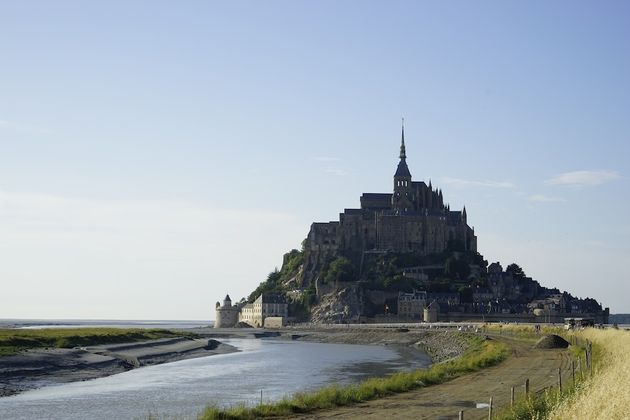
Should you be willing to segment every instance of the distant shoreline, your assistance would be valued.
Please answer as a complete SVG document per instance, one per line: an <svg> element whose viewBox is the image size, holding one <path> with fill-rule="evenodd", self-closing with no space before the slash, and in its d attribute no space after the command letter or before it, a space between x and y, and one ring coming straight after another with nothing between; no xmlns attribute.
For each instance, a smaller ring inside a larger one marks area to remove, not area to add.
<svg viewBox="0 0 630 420"><path fill-rule="evenodd" d="M204 320L119 320L97 319L14 319L6 318L0 320L0 328L32 329L47 328L98 328L102 327L119 328L161 328L165 329L180 328L188 329L193 328L212 327L215 322Z"/></svg>

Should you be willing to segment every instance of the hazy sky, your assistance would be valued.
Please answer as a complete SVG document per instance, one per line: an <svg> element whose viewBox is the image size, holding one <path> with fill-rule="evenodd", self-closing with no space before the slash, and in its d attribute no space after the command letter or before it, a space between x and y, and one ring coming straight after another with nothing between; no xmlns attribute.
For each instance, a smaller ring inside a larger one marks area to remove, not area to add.
<svg viewBox="0 0 630 420"><path fill-rule="evenodd" d="M595 298L614 312L630 312L630 173L630 3L623 1L476 1L352 1L214 2L100 1L4 1L0 5L0 318L213 319L215 302L229 292L234 300L250 293L281 261L283 252L299 247L313 221L335 220L344 208L358 207L361 192L390 192L397 162L401 117L405 116L408 163L415 180L432 180L455 210L466 204L469 223L475 227L480 252L490 261L515 262L543 285Z"/></svg>

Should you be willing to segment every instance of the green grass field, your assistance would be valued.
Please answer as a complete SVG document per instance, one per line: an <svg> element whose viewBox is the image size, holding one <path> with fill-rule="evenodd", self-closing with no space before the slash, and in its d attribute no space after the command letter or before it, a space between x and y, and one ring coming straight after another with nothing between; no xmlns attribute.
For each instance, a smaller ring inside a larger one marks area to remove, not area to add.
<svg viewBox="0 0 630 420"><path fill-rule="evenodd" d="M162 329L133 329L111 328L65 328L63 329L0 329L0 356L13 355L23 350L37 348L71 348L79 346L132 342L171 337L192 337L196 336L190 333L184 334Z"/></svg>

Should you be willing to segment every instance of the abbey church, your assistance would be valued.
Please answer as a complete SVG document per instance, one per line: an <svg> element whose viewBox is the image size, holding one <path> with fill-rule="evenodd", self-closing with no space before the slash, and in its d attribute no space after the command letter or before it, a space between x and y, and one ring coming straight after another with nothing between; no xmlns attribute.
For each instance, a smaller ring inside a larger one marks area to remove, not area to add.
<svg viewBox="0 0 630 420"><path fill-rule="evenodd" d="M398 164L393 175L393 190L387 193L363 193L360 198L360 208L346 209L339 215L339 220L325 223L313 223L301 250L294 249L284 255L282 269L273 272L245 299L233 306L227 296L223 306L216 304L216 327L234 326L237 321L254 326L281 325L298 319L313 322L361 322L366 319L378 319L389 322L423 319L430 322L441 320L455 321L484 320L532 322L563 322L567 314L606 323L610 312L592 298L581 299L554 288L546 288L531 278L514 262L505 269L497 262L490 264L477 251L477 238L473 229L468 225L466 209L452 210L444 200L442 191L422 181L414 181L408 166L403 125Z"/></svg>
<svg viewBox="0 0 630 420"><path fill-rule="evenodd" d="M399 162L393 177L393 191L389 193L363 193L360 199L361 209L346 209L340 214L339 221L312 224L305 245L307 271L309 266L316 266L322 256L339 253L359 258L366 252L412 252L422 256L445 251L449 245L456 245L463 250L477 252L475 231L467 225L467 216L465 207L460 211L453 211L444 202L442 191L422 181L413 181L406 160L406 151L403 125L402 131Z"/></svg>

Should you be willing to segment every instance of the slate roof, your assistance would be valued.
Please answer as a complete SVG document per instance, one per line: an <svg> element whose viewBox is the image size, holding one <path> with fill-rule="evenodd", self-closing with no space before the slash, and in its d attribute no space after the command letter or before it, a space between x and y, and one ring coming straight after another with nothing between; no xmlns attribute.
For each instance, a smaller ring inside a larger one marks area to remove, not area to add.
<svg viewBox="0 0 630 420"><path fill-rule="evenodd" d="M367 199L380 199L387 200L391 199L392 195L392 193L363 193L362 196Z"/></svg>
<svg viewBox="0 0 630 420"><path fill-rule="evenodd" d="M276 294L262 294L262 303L286 303L284 296Z"/></svg>
<svg viewBox="0 0 630 420"><path fill-rule="evenodd" d="M395 174L394 177L411 177L411 174L406 163L406 159L401 159L399 163Z"/></svg>

